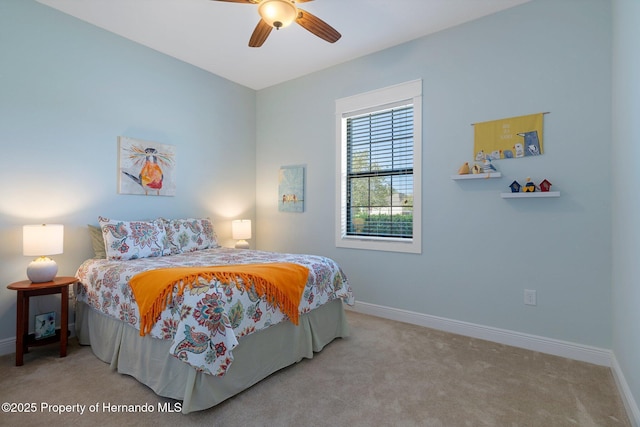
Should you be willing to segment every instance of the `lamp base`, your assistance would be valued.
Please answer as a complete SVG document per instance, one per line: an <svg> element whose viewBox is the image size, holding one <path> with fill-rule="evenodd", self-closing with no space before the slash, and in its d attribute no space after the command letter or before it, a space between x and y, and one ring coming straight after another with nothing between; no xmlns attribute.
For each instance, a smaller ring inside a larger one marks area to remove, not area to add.
<svg viewBox="0 0 640 427"><path fill-rule="evenodd" d="M249 249L250 247L249 243L245 240L240 240L235 244L235 248L240 249Z"/></svg>
<svg viewBox="0 0 640 427"><path fill-rule="evenodd" d="M27 276L31 282L36 283L48 282L53 280L56 276L58 269L58 267L55 261L47 257L39 257L30 263L27 269Z"/></svg>

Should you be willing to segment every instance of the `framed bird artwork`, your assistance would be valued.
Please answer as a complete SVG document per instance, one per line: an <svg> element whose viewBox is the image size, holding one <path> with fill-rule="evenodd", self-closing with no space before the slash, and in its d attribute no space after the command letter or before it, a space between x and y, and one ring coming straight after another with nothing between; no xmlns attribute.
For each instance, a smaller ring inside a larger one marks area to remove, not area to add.
<svg viewBox="0 0 640 427"><path fill-rule="evenodd" d="M176 191L175 176L175 146L163 144L121 136L118 139L119 162L118 169L118 193L151 196L175 196Z"/></svg>

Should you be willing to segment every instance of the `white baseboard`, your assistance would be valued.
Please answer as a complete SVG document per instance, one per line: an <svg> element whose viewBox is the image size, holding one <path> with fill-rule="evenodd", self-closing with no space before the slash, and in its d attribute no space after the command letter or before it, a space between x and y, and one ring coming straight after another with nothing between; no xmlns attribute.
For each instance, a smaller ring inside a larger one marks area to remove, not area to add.
<svg viewBox="0 0 640 427"><path fill-rule="evenodd" d="M620 392L627 414L633 427L640 427L640 410L634 399L628 384L614 355L612 359L612 371L617 387Z"/></svg>
<svg viewBox="0 0 640 427"><path fill-rule="evenodd" d="M12 354L10 353L15 353L15 343L16 339L14 338L9 338L1 340L0 341L0 356L3 355Z"/></svg>
<svg viewBox="0 0 640 427"><path fill-rule="evenodd" d="M0 340L0 356L11 354L15 353L16 347L16 338L15 337L11 338ZM70 331L69 339L70 338L75 336L75 324L71 322L68 326L68 330Z"/></svg>
<svg viewBox="0 0 640 427"><path fill-rule="evenodd" d="M347 307L352 311L426 327L521 348L595 364L598 365L612 367L612 350L603 349L564 341L507 330L460 321L399 309L371 304L358 301L354 307Z"/></svg>
<svg viewBox="0 0 640 427"><path fill-rule="evenodd" d="M609 350L572 343L513 331L490 327L399 309L360 302L353 307L345 305L346 309L360 313L435 329L521 348L609 367L611 368L618 389L633 427L640 427L640 412L614 354ZM9 338L0 341L0 355L15 353L15 338ZM75 324L70 324L71 337L75 335Z"/></svg>
<svg viewBox="0 0 640 427"><path fill-rule="evenodd" d="M640 427L640 411L623 374L612 351L605 349L533 335L460 321L394 308L365 303L357 301L355 307L345 306L348 310L379 317L480 339L571 359L608 367L612 370L616 385L624 403L627 414L633 427Z"/></svg>

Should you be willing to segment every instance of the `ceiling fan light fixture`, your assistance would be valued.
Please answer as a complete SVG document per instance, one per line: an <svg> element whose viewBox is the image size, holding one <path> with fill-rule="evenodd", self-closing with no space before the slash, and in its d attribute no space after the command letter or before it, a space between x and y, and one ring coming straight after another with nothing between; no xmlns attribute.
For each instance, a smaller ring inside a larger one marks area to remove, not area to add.
<svg viewBox="0 0 640 427"><path fill-rule="evenodd" d="M286 27L296 20L298 13L294 1L286 0L266 0L259 3L258 11L262 19L269 25L277 29Z"/></svg>

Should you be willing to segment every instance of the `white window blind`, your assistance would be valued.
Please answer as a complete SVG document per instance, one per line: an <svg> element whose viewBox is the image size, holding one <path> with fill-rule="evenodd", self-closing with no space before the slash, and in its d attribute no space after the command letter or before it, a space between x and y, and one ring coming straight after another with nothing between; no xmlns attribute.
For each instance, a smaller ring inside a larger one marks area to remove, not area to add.
<svg viewBox="0 0 640 427"><path fill-rule="evenodd" d="M413 139L414 133L412 104L347 118L346 123L347 155L347 203L346 234L350 236L367 236L405 238L413 238Z"/></svg>

